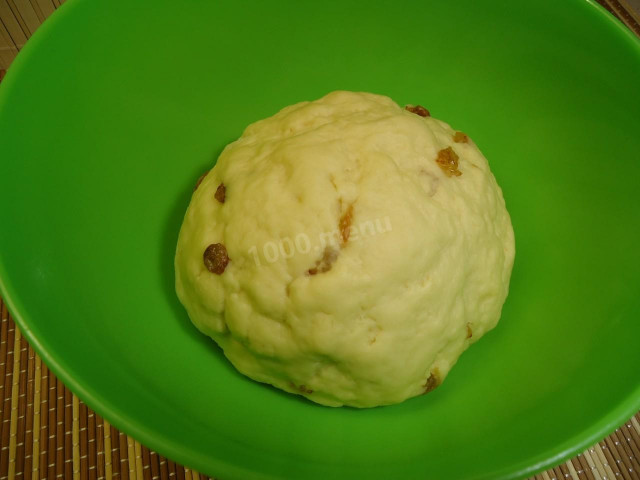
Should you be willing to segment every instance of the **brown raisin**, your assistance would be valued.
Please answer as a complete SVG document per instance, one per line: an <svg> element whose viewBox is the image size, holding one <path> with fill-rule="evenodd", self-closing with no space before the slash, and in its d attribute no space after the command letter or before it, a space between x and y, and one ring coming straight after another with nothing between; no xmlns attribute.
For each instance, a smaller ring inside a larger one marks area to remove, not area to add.
<svg viewBox="0 0 640 480"><path fill-rule="evenodd" d="M217 188L214 196L216 200L220 202L221 203L225 203L226 189L224 183L221 183Z"/></svg>
<svg viewBox="0 0 640 480"><path fill-rule="evenodd" d="M468 322L466 327L467 329L467 334L466 338L468 339L472 338L473 333L471 328L471 324L469 323Z"/></svg>
<svg viewBox="0 0 640 480"><path fill-rule="evenodd" d="M448 177L455 176L459 176L463 173L458 170L458 163L459 157L451 147L447 147L447 148L440 150L437 155L436 162Z"/></svg>
<svg viewBox="0 0 640 480"><path fill-rule="evenodd" d="M196 183L193 190L196 191L199 186L203 180L209 172L210 171L206 171L200 176L196 182Z"/></svg>
<svg viewBox="0 0 640 480"><path fill-rule="evenodd" d="M304 385L297 386L296 384L290 381L288 383L290 387L292 389L300 391L302 393L312 394L313 390L308 388Z"/></svg>
<svg viewBox="0 0 640 480"><path fill-rule="evenodd" d="M333 264L338 256L338 252L334 248L328 247L324 250L322 258L317 261L315 266L308 270L308 275L315 275L319 273L324 273L330 270Z"/></svg>
<svg viewBox="0 0 640 480"><path fill-rule="evenodd" d="M423 393L428 393L435 389L439 384L440 386L440 381L439 377L438 370L437 368L433 368L435 369L431 370L431 374L427 379L427 383L426 383L421 387L425 389Z"/></svg>
<svg viewBox="0 0 640 480"><path fill-rule="evenodd" d="M468 143L469 139L469 137L464 133L460 131L456 131L454 135L453 136L453 141L457 143Z"/></svg>
<svg viewBox="0 0 640 480"><path fill-rule="evenodd" d="M422 117L428 117L430 116L430 112L424 107L420 105L412 106L414 105L406 105L405 109L410 112L418 115Z"/></svg>
<svg viewBox="0 0 640 480"><path fill-rule="evenodd" d="M230 260L228 256L227 251L224 245L220 243L212 244L207 247L204 252L203 257L205 267L212 273L220 275L224 272Z"/></svg>
<svg viewBox="0 0 640 480"><path fill-rule="evenodd" d="M345 244L346 244L349 238L353 216L353 205L350 205L345 212L341 217L339 223L339 227L343 246Z"/></svg>
<svg viewBox="0 0 640 480"><path fill-rule="evenodd" d="M428 378L427 381L423 387L424 389L424 393L427 393L431 391L436 388L437 384L435 377L431 374Z"/></svg>

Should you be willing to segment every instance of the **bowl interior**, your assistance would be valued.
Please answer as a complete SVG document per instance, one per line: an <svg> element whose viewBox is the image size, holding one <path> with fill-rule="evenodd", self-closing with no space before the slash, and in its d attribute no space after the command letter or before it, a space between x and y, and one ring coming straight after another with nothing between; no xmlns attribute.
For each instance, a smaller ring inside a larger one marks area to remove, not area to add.
<svg viewBox="0 0 640 480"><path fill-rule="evenodd" d="M98 2L71 0L42 27L10 70L0 90L0 268L2 291L23 331L54 371L85 401L119 427L167 456L224 479L293 478L514 478L560 460L599 438L640 407L639 350L628 340L640 338L640 255L637 245L640 168L640 97L631 87L640 84L640 44L592 4L584 1L490 2L391 2L339 1L223 2L153 0ZM399 103L423 103L436 117L469 134L484 152L504 192L516 234L517 255L509 295L499 327L465 353L440 389L396 406L366 410L325 408L251 381L236 373L213 343L195 330L174 294L173 257L178 232L195 180L248 124L297 101L313 99L338 88L387 94Z"/></svg>

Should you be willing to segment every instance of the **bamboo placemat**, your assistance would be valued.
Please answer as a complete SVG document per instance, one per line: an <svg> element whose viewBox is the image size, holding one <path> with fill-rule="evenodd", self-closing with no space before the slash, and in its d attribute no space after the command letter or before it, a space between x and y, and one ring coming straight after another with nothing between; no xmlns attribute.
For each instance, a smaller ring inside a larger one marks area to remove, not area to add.
<svg viewBox="0 0 640 480"><path fill-rule="evenodd" d="M22 336L9 314L4 303L0 298L1 323L0 328L0 407L1 426L0 479L74 479L107 479L138 480L167 479L204 480L209 478L195 471L177 464L142 445L132 438L118 431L104 419L90 409L66 388L47 367Z"/></svg>
<svg viewBox="0 0 640 480"><path fill-rule="evenodd" d="M16 327L4 303L0 297L0 446L0 480L9 479L107 479L138 480L169 479L204 480L208 477L163 457L116 429L90 409L66 388L44 364ZM565 463L531 478L537 480L640 480L640 411L606 438ZM0 0L0 81L15 56L38 26L65 0ZM640 0L597 0L609 11L640 37Z"/></svg>

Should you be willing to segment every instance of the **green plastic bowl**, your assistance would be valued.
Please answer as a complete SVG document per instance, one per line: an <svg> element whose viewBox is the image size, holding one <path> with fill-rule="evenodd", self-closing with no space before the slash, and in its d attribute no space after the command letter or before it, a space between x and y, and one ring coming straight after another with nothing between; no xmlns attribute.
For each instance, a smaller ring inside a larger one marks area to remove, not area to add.
<svg viewBox="0 0 640 480"><path fill-rule="evenodd" d="M22 331L50 368L83 400L118 427L164 455L221 479L509 479L528 475L566 459L606 435L640 407L640 191L640 42L601 8L585 0L491 1L280 1L70 0L38 31L10 69L0 89L0 272L2 293ZM196 179L248 124L294 102L317 98L336 88L387 94L400 103L422 103L437 117L468 133L483 150L504 192L516 234L517 252L510 293L499 326L464 354L440 389L396 406L364 410L322 407L238 375L211 341L194 329L174 293L173 256L179 228Z"/></svg>

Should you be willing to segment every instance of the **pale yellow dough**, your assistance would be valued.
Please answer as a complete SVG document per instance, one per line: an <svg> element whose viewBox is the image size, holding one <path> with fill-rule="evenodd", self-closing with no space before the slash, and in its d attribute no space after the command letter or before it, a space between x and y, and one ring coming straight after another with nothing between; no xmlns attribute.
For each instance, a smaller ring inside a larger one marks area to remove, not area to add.
<svg viewBox="0 0 640 480"><path fill-rule="evenodd" d="M450 125L431 117L423 118L400 107L389 98L373 94L338 91L312 102L300 102L246 128L242 136L228 146L194 193L180 232L175 259L177 293L195 326L218 343L229 360L245 375L325 405L367 407L397 403L430 390L441 383L464 350L497 324L507 293L515 253L514 234L502 195L487 162L473 142L455 143ZM208 271L203 261L203 251L215 242L225 245L230 261L221 275ZM449 147L459 156L459 176L447 176L436 160L439 151ZM214 198L221 182L227 190L224 204ZM350 232L345 242L342 231Z"/></svg>

